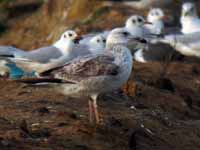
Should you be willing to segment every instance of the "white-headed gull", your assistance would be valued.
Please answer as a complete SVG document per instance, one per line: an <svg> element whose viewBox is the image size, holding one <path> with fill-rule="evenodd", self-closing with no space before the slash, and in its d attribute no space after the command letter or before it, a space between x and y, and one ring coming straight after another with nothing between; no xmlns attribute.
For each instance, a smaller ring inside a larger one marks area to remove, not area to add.
<svg viewBox="0 0 200 150"><path fill-rule="evenodd" d="M47 83L48 79L47 78L35 79L20 80L27 83L40 83L44 81L48 86L53 88L57 91L62 93L67 96L78 97L90 97L89 103L89 107L90 121L93 121L95 118L97 125L99 122L99 118L97 106L97 99L99 94L103 93L110 92L119 88L127 81L131 73L132 69L132 56L130 50L124 46L132 36L124 29L114 29L109 35L106 44L105 54L80 57L69 62L63 66L42 73L43 77L44 76L54 77L48 80L52 82ZM51 83L56 81L60 83Z"/></svg>
<svg viewBox="0 0 200 150"><path fill-rule="evenodd" d="M152 24L144 24L144 28L146 35L144 38L148 40L148 42L146 40L146 47L144 48L139 48L134 54L134 60L138 61L139 62L145 63L149 61L161 60L163 59L165 54L167 55L165 56L169 55L169 54L154 45L148 45L151 43L147 43L150 42L152 39L154 34L154 38L157 38L155 37L163 34L164 26L164 22L165 15L162 9L160 8L152 8L149 12L147 16L147 22L149 22ZM148 36L148 35L152 35L153 36Z"/></svg>
<svg viewBox="0 0 200 150"><path fill-rule="evenodd" d="M149 22L145 21L145 19L141 16L138 15L134 15L130 17L126 20L125 27L131 34L133 36L137 38L144 38L149 33L145 32L146 31L144 27L145 24L152 24Z"/></svg>
<svg viewBox="0 0 200 150"><path fill-rule="evenodd" d="M89 48L89 50L92 54L96 55L94 54L102 54L104 49L105 49L106 42L106 38L101 34L97 34L97 35L91 37L88 41L86 39L85 41L80 43L79 46L87 45L87 48Z"/></svg>
<svg viewBox="0 0 200 150"><path fill-rule="evenodd" d="M37 68L35 68L34 64L28 63L26 62L32 62L30 61L36 62L39 64L53 64L54 61L57 61L62 58L62 61L66 59L67 60L71 58L72 56L72 49L75 44L74 42L77 38L78 36L75 32L71 30L68 30L62 34L61 38L52 45L51 46L39 48L31 51L26 51L12 47L7 47L8 50L6 55L6 50L5 52L6 47L0 47L0 55L3 56L7 55L12 56L10 59L10 60L14 62L18 65L18 61L22 66L19 66L23 68L23 62L25 62L25 67L27 70L28 71L37 71Z"/></svg>
<svg viewBox="0 0 200 150"><path fill-rule="evenodd" d="M148 14L147 19L148 23L149 22L153 24L146 24L144 25L145 27L150 33L160 35L158 34L162 34L164 29L164 24L163 20L165 16L163 10L160 8L154 8L150 10Z"/></svg>
<svg viewBox="0 0 200 150"><path fill-rule="evenodd" d="M75 44L75 41L77 37L77 34L73 31L69 30L62 34L61 39L56 42L53 45L53 46L42 48L28 52L23 51L19 53L14 53L15 58L9 58L12 62L16 63L17 66L28 72L34 72L32 71L39 73L44 71L64 64L68 61L80 56L91 54L103 53L103 51L105 47L105 40L104 38L100 36L96 36L92 38L90 42L85 44Z"/></svg>
<svg viewBox="0 0 200 150"><path fill-rule="evenodd" d="M184 34L187 34L196 32L200 32L200 18L198 17L196 8L195 4L190 2L187 2L182 5L182 12L180 21L182 26L181 32Z"/></svg>

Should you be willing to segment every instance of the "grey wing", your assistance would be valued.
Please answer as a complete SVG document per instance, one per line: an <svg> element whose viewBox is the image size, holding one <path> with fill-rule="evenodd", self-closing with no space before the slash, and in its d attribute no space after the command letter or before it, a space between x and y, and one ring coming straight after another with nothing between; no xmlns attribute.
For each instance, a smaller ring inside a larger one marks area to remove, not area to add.
<svg viewBox="0 0 200 150"><path fill-rule="evenodd" d="M72 54L74 58L81 56L90 55L91 53L88 49L90 48L86 45L82 44L76 44L73 49L73 50Z"/></svg>
<svg viewBox="0 0 200 150"><path fill-rule="evenodd" d="M200 32L191 34L178 35L174 35L174 39L175 41L180 43L187 44L195 43L200 41Z"/></svg>
<svg viewBox="0 0 200 150"><path fill-rule="evenodd" d="M174 41L175 39L175 44L177 41L177 43L182 45L186 47L188 47L192 50L195 51L199 51L200 53L200 33L197 33L193 34L188 34L175 36Z"/></svg>
<svg viewBox="0 0 200 150"><path fill-rule="evenodd" d="M14 55L14 53L23 52L23 50L10 46L0 46L0 53L1 57L3 55Z"/></svg>
<svg viewBox="0 0 200 150"><path fill-rule="evenodd" d="M50 47L45 47L33 50L25 54L20 56L20 57L32 60L32 61L36 61L42 63L47 63L51 61L52 59L56 59L62 56L62 53L57 48L53 46L48 46Z"/></svg>
<svg viewBox="0 0 200 150"><path fill-rule="evenodd" d="M200 41L198 42L193 42L186 45L187 46L191 48L193 50L199 51L200 53Z"/></svg>
<svg viewBox="0 0 200 150"><path fill-rule="evenodd" d="M68 63L61 67L54 70L51 70L50 73L52 75L56 78L74 82L78 82L85 79L92 77L103 76L114 76L118 74L119 72L119 65L118 67L115 63L114 65L114 58L110 56L104 55L101 55L97 56L87 56L80 58L74 60Z"/></svg>
<svg viewBox="0 0 200 150"><path fill-rule="evenodd" d="M82 44L88 43L96 34L94 33L90 33L92 34L88 34L84 36L82 40L81 39L79 43Z"/></svg>

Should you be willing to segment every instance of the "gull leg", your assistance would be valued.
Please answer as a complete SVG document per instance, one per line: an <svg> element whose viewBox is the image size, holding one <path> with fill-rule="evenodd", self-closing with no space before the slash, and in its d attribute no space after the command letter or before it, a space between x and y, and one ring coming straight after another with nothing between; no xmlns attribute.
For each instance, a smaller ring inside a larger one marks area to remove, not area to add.
<svg viewBox="0 0 200 150"><path fill-rule="evenodd" d="M89 122L92 123L93 123L93 107L92 102L93 104L92 100L90 100L88 101L89 107Z"/></svg>
<svg viewBox="0 0 200 150"><path fill-rule="evenodd" d="M100 122L99 116L97 103L97 99L98 95L93 95L91 96L93 101L92 102L93 109L95 117L96 124L99 124Z"/></svg>

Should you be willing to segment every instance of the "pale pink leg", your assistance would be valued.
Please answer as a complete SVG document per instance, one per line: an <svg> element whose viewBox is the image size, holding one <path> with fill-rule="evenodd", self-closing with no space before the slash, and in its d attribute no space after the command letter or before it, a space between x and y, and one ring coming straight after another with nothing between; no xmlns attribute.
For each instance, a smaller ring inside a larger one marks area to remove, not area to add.
<svg viewBox="0 0 200 150"><path fill-rule="evenodd" d="M88 101L89 107L89 119L90 123L93 123L94 119L93 121L93 107L92 103L94 103L90 100Z"/></svg>
<svg viewBox="0 0 200 150"><path fill-rule="evenodd" d="M99 116L97 104L97 99L98 95L93 95L91 96L92 100L92 104L93 110L95 117L96 124L99 124L100 121Z"/></svg>
<svg viewBox="0 0 200 150"><path fill-rule="evenodd" d="M99 118L98 107L96 101L97 100L93 100L93 107L95 116L96 124L99 124L100 120Z"/></svg>

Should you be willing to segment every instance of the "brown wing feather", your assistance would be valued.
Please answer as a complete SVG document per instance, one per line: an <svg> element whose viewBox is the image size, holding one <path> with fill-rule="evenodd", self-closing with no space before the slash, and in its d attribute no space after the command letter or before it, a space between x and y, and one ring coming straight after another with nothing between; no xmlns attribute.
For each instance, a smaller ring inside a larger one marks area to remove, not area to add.
<svg viewBox="0 0 200 150"><path fill-rule="evenodd" d="M73 84L73 82L67 82L62 80L62 79L48 78L24 78L20 79L17 79L13 81L20 82L28 84L32 84L45 83L68 83Z"/></svg>
<svg viewBox="0 0 200 150"><path fill-rule="evenodd" d="M53 76L60 79L74 81L80 81L86 78L98 76L111 75L117 75L118 73L119 67L115 64L113 63L114 59L115 58L105 55L99 55L101 56L86 57L77 59L74 61L72 61L59 68L54 69L56 70L51 70L44 73L43 74L43 75L48 73Z"/></svg>

